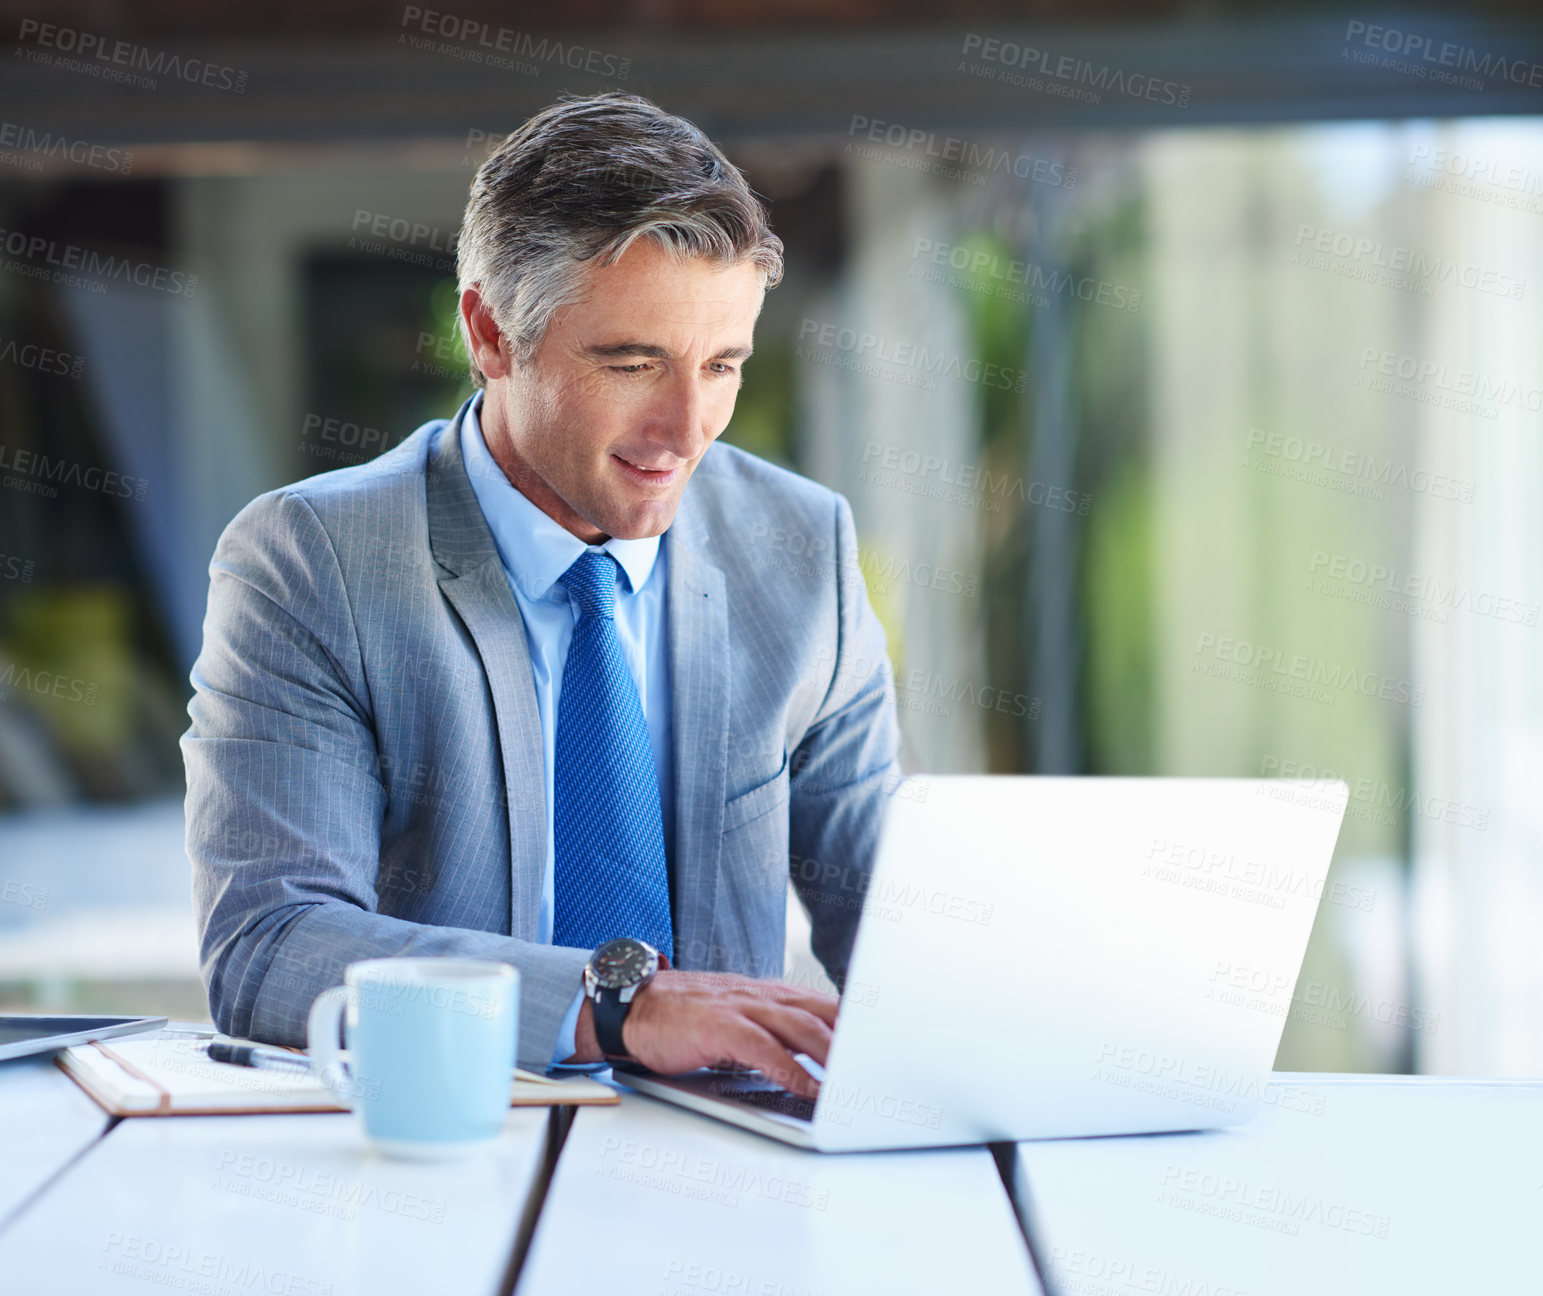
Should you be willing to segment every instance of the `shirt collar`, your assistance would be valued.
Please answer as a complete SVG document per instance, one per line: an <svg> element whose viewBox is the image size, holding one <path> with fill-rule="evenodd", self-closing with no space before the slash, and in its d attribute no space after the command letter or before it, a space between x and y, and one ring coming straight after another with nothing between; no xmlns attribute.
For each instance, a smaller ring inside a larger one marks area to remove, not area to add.
<svg viewBox="0 0 1543 1296"><path fill-rule="evenodd" d="M479 421L483 391L477 391L465 414L462 431L462 454L474 494L489 525L503 564L525 597L534 600L552 596L552 587L585 550L598 549L611 553L625 573L631 593L639 591L650 577L658 555L660 536L637 539L608 538L598 546L587 545L537 507L509 481L488 450Z"/></svg>

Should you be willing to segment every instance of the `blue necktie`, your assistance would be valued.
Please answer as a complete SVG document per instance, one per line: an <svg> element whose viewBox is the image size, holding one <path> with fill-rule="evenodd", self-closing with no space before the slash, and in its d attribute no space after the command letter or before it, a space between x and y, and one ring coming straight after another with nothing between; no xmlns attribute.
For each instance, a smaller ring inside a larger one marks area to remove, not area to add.
<svg viewBox="0 0 1543 1296"><path fill-rule="evenodd" d="M649 733L635 683L624 656L614 620L617 563L608 552L585 551L560 579L579 613L567 655L558 705L554 777L554 945L593 948L615 937L630 936L649 942L673 959L673 939L659 791Z"/></svg>

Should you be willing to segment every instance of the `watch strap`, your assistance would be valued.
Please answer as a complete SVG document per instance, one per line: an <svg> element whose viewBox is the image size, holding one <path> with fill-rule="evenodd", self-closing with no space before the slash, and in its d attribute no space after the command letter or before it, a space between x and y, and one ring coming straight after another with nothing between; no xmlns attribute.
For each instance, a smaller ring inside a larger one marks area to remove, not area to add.
<svg viewBox="0 0 1543 1296"><path fill-rule="evenodd" d="M631 1005L621 1001L621 990L616 988L600 988L593 998L593 1020L597 1039L603 1055L628 1058L632 1057L623 1041L622 1028Z"/></svg>

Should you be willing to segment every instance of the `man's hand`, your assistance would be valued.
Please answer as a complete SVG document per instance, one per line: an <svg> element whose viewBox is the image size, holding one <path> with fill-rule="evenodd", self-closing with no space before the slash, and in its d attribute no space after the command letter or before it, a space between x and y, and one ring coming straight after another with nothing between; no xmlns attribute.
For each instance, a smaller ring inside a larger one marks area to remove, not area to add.
<svg viewBox="0 0 1543 1296"><path fill-rule="evenodd" d="M759 1070L771 1080L801 1096L817 1097L819 1085L795 1059L794 1053L806 1053L823 1066L826 1062L839 1000L825 994L734 974L670 971L661 971L634 998L623 1028L623 1039L630 1053L646 1068L668 1074L730 1063ZM578 1022L575 1060L595 1060L601 1057L593 1026L592 1003L585 999Z"/></svg>

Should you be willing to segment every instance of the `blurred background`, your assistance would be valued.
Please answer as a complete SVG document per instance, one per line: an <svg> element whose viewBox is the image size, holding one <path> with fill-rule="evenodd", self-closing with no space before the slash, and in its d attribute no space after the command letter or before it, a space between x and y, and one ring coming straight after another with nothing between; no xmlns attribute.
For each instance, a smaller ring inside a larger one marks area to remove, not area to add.
<svg viewBox="0 0 1543 1296"><path fill-rule="evenodd" d="M170 0L0 3L0 554L0 1006L206 1015L189 896L179 751L216 537L242 504L268 488L373 458L471 393L455 328L455 235L474 170L510 129L564 91L632 90L696 121L747 171L787 248L786 280L768 296L729 440L844 492L853 504L870 596L890 635L908 770L1345 778L1352 798L1277 1065L1283 1069L1543 1073L1543 630L1543 39L1534 2L1387 8L1300 5L759 0L731 7L672 0L567 6L449 0L450 8L340 0L201 7ZM1238 904L1272 903L1269 882L1240 888ZM806 560L765 541L768 564Z"/></svg>

